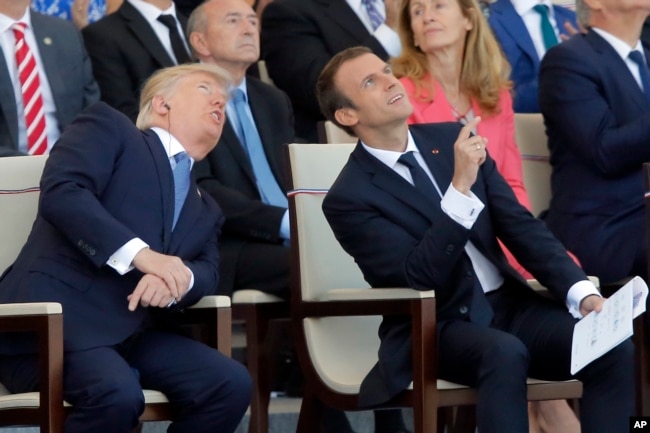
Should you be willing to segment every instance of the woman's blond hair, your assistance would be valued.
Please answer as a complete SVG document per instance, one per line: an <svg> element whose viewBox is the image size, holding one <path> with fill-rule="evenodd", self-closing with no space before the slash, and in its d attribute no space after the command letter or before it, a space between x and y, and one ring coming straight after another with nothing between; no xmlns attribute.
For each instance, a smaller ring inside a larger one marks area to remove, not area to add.
<svg viewBox="0 0 650 433"><path fill-rule="evenodd" d="M490 114L497 114L499 110L500 93L505 89L509 89L513 86L509 78L511 69L478 4L475 0L457 0L462 13L470 22L472 26L466 36L460 76L460 90L477 103L483 113ZM393 70L397 77L407 77L415 83L416 96L424 93L424 99L430 101L434 98L432 84L423 82L428 70L428 62L425 54L420 48L416 47L411 26L410 0L404 0L400 9L398 31L402 45L402 52L400 56L392 60Z"/></svg>

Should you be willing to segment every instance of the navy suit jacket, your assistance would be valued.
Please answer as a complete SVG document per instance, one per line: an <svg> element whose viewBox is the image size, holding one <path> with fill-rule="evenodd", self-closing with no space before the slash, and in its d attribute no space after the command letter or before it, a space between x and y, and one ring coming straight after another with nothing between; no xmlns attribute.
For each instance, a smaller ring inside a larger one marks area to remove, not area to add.
<svg viewBox="0 0 650 433"><path fill-rule="evenodd" d="M262 20L262 55L266 62L269 74L276 86L285 91L291 100L296 118L296 136L311 142L317 142L317 122L323 120L315 93L317 78L324 67L334 55L347 48L360 45L368 47L382 59L388 59L388 55L380 42L371 35L345 0L274 0L264 10Z"/></svg>
<svg viewBox="0 0 650 433"><path fill-rule="evenodd" d="M81 350L94 347L118 344L142 327L151 325L152 315L166 316L169 310L139 306L134 312L129 311L127 298L143 275L135 269L122 276L106 264L109 257L129 240L138 237L148 244L152 250L181 258L194 274L194 286L172 310L177 310L192 304L203 296L215 293L218 281L218 261L217 238L222 220L221 211L208 194L200 192L193 181L176 226L172 232L174 200L173 174L162 143L153 131L140 131L123 115L102 102L90 107L71 124L50 154L43 173L38 215L27 242L15 262L0 279L0 302L31 302L54 301L64 305L64 350ZM25 351L30 349L10 344L1 344L0 352Z"/></svg>
<svg viewBox="0 0 650 433"><path fill-rule="evenodd" d="M281 244L282 240L279 236L279 228L286 209L265 204L261 200L251 162L228 119L216 148L212 150L204 160L197 163L194 169L199 185L215 198L223 210L226 219L224 224L219 246L222 260L221 287L231 292L234 288L235 270L243 246L249 241ZM267 160L277 182L283 192L288 192L286 160L284 145L294 141L293 124L293 114L289 100L285 93L254 78L247 77L247 93L252 114L262 142Z"/></svg>
<svg viewBox="0 0 650 433"><path fill-rule="evenodd" d="M441 210L439 199L433 200L422 195L409 183L358 145L324 200L323 209L337 239L359 266L366 280L373 288L392 287L410 287L420 290L436 290L437 316L440 328L445 320L468 320L474 285L473 267L463 248L469 240L499 269L506 279L526 290L530 290L523 279L507 262L497 240L498 236L520 262L563 303L571 284L587 278L567 255L564 248L538 220L519 204L511 189L503 179L491 157L482 165L472 191L486 205L470 231L455 222ZM386 316L379 329L381 344L378 363L364 380L361 388L360 403L365 406L372 406L386 401L406 388L412 379L410 319ZM452 123L414 125L410 127L414 140L441 190L446 191L453 174L453 146L462 125Z"/></svg>
<svg viewBox="0 0 650 433"><path fill-rule="evenodd" d="M44 15L31 11L31 19L38 48L52 93L56 110L55 115L61 131L85 108L99 99L99 89L93 77L90 60L85 50L80 33L71 23L61 19ZM2 51L0 49L0 156L19 155L18 146L18 122L15 95L7 64Z"/></svg>
<svg viewBox="0 0 650 433"><path fill-rule="evenodd" d="M510 0L498 0L490 5L490 11L489 22L495 35L501 46L506 57L512 68L511 79L514 83L514 90L513 107L515 112L539 112L538 95L538 80L540 61L529 33L521 17L514 8ZM552 6L559 32L565 33L564 26L567 21L577 28L575 12L561 6Z"/></svg>
<svg viewBox="0 0 650 433"><path fill-rule="evenodd" d="M166 67L174 66L175 62L169 55L146 19L128 1L124 2L117 11L84 28L82 34L92 62L93 71L102 93L102 100L125 114L135 122L139 109L139 97L141 88L145 81L157 70ZM182 27L186 28L186 20L182 15L176 14Z"/></svg>
<svg viewBox="0 0 650 433"><path fill-rule="evenodd" d="M605 281L614 281L629 275L634 262L634 257L645 242L643 217L644 211L644 183L642 173L642 163L650 160L650 105L624 62L611 46L599 35L592 30L585 35L581 34L549 51L542 62L540 74L540 107L545 119L553 168L552 181L552 201L546 221L551 229L580 260L586 272L600 277ZM650 59L650 52L645 50L646 59Z"/></svg>

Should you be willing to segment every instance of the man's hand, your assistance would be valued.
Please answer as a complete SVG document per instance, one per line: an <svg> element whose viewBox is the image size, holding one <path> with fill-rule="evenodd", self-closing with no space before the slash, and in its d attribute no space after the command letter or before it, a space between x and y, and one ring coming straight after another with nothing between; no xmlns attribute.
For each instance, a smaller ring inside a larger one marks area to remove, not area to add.
<svg viewBox="0 0 650 433"><path fill-rule="evenodd" d="M578 28L572 25L570 21L566 21L564 25L564 30L565 28L566 33L560 33L560 40L563 42L569 39L576 34L581 33L586 33L586 29L585 29L579 24L578 23Z"/></svg>
<svg viewBox="0 0 650 433"><path fill-rule="evenodd" d="M168 306L174 298L167 284L160 278L151 274L145 274L138 283L134 291L127 298L129 302L128 307L129 311L135 311L139 303L144 307L158 307L163 308Z"/></svg>
<svg viewBox="0 0 650 433"><path fill-rule="evenodd" d="M598 295L589 295L582 299L580 303L580 312L583 317L593 311L599 312L602 310L602 306L605 300L606 299Z"/></svg>
<svg viewBox="0 0 650 433"><path fill-rule="evenodd" d="M393 30L397 31L399 15L399 11L402 1L403 0L384 0L386 16L385 20L385 24Z"/></svg>
<svg viewBox="0 0 650 433"><path fill-rule="evenodd" d="M72 20L76 27L80 30L87 26L89 22L88 13L89 15L89 0L74 0L71 6L70 11Z"/></svg>
<svg viewBox="0 0 650 433"><path fill-rule="evenodd" d="M486 151L487 139L478 135L470 136L471 131L479 124L481 118L477 116L464 126L461 130L457 140L454 145L454 156L455 160L454 173L452 180L452 184L456 190L464 194L468 195L470 189L476 180L479 167L486 160Z"/></svg>
<svg viewBox="0 0 650 433"><path fill-rule="evenodd" d="M145 274L152 274L162 279L170 291L173 297L176 301L180 301L182 297L188 290L191 278L191 273L180 258L174 256L170 256L158 253L148 248L146 248L137 253L133 260L134 267Z"/></svg>

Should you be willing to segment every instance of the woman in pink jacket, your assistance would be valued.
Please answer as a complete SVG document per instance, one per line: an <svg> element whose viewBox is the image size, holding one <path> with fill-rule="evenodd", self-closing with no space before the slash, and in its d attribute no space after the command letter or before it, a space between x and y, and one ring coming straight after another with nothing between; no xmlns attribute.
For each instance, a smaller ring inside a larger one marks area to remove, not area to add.
<svg viewBox="0 0 650 433"><path fill-rule="evenodd" d="M474 132L488 140L487 149L498 169L512 189L519 202L530 210L530 202L523 183L522 162L514 137L514 117L511 94L510 67L475 0L405 0L400 10L398 32L402 42L402 54L392 61L393 71L402 81L414 108L414 112L409 119L409 123L419 123L455 121L465 124L478 115L482 119ZM579 423L566 404L560 400L531 405L531 432L564 433L580 431ZM517 262L507 249L503 248L509 263L527 279L531 275Z"/></svg>

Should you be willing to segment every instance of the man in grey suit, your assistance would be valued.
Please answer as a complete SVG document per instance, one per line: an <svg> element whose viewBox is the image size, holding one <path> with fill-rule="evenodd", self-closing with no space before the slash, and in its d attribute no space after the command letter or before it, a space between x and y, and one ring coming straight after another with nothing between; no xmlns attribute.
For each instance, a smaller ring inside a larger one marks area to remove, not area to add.
<svg viewBox="0 0 650 433"><path fill-rule="evenodd" d="M39 75L45 118L47 138L47 152L58 138L62 130L85 108L99 99L99 89L93 77L90 62L78 30L70 23L60 19L42 15L29 10L30 0L0 0L0 156L23 155L27 153L27 136L22 93L16 64L14 26L18 22L26 23L25 40L34 57Z"/></svg>

